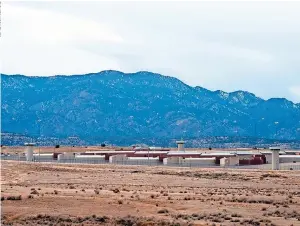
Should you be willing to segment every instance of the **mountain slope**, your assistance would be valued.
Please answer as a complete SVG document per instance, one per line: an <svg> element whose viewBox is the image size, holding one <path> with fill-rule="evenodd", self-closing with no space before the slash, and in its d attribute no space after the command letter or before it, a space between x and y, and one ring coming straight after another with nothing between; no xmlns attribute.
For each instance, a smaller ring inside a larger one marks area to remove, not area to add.
<svg viewBox="0 0 300 226"><path fill-rule="evenodd" d="M116 71L105 71L101 72L83 75L43 77L28 77L20 75L9 76L3 74L1 83L2 93L2 131L35 135L40 134L59 137L76 135L85 138L116 139L120 137L141 138L166 137L166 138L208 136L256 136L280 139L291 139L300 138L300 106L285 99L271 99L266 101L250 93L242 91L227 93L220 91L212 91L199 87L191 87L185 84L178 79L148 72L142 72L127 74Z"/></svg>

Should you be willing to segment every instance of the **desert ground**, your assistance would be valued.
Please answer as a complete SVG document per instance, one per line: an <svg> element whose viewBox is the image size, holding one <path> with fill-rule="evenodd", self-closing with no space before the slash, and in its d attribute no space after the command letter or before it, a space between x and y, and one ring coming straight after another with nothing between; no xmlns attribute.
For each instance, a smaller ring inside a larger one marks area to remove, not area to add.
<svg viewBox="0 0 300 226"><path fill-rule="evenodd" d="M300 171L269 171L222 169L206 169L163 167L104 165L35 163L8 161L1 161L1 199L2 225L135 225L254 225L277 225L281 226L294 225L300 225Z"/></svg>

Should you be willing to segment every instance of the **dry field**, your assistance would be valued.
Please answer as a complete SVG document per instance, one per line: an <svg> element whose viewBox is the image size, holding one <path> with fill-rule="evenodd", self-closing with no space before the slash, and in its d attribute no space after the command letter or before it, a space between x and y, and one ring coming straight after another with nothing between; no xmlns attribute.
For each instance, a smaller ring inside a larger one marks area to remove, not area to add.
<svg viewBox="0 0 300 226"><path fill-rule="evenodd" d="M2 161L1 193L2 219L2 225L103 225L245 225L277 225L281 226L300 225L300 171L282 171L276 172L252 170L224 170L137 166L91 165L36 163Z"/></svg>

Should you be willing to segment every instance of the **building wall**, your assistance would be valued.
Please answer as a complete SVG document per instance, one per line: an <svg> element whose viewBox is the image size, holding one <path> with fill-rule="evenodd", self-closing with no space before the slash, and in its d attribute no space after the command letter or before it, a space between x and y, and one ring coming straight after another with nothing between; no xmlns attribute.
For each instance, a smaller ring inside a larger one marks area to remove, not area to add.
<svg viewBox="0 0 300 226"><path fill-rule="evenodd" d="M163 159L163 163L164 165L179 164L180 160L182 157L168 157Z"/></svg>
<svg viewBox="0 0 300 226"><path fill-rule="evenodd" d="M75 157L74 153L62 153L64 154L59 154L57 158L58 161L73 160L75 159Z"/></svg>
<svg viewBox="0 0 300 226"><path fill-rule="evenodd" d="M145 163L149 162L154 163L159 163L159 158L157 157L158 158L144 157L131 157L127 158L126 162L135 162L139 163L137 162Z"/></svg>
<svg viewBox="0 0 300 226"><path fill-rule="evenodd" d="M300 158L295 155L291 157L291 156L288 157L284 155L280 155L279 158L279 163L287 163L300 162ZM267 164L271 164L272 162L272 156L273 155L269 154L264 156L266 156L266 162Z"/></svg>
<svg viewBox="0 0 300 226"><path fill-rule="evenodd" d="M111 155L113 156L109 156L109 163L115 163L124 161L128 161L126 160L128 159L126 155Z"/></svg>
<svg viewBox="0 0 300 226"><path fill-rule="evenodd" d="M266 159L266 163L269 164L273 163L272 162L272 154L265 154Z"/></svg>
<svg viewBox="0 0 300 226"><path fill-rule="evenodd" d="M235 166L239 165L239 157L237 156L232 157L224 158L220 159L220 165L223 166Z"/></svg>
<svg viewBox="0 0 300 226"><path fill-rule="evenodd" d="M229 157L229 164L230 166L234 166L239 165L239 156L232 156L234 157Z"/></svg>
<svg viewBox="0 0 300 226"><path fill-rule="evenodd" d="M280 156L279 158L279 162L282 163L287 163L300 162L300 158L295 155L295 157L290 157Z"/></svg>
<svg viewBox="0 0 300 226"><path fill-rule="evenodd" d="M216 158L187 158L183 159L181 158L179 162L181 166L182 165L208 165L206 166L212 165L216 165Z"/></svg>
<svg viewBox="0 0 300 226"><path fill-rule="evenodd" d="M92 155L85 155L87 156L81 155L77 155L76 157L75 155L75 160L84 161L105 161L105 156L94 155L90 156Z"/></svg>
<svg viewBox="0 0 300 226"><path fill-rule="evenodd" d="M54 159L54 155L52 154L34 154L34 159L37 160L53 160Z"/></svg>

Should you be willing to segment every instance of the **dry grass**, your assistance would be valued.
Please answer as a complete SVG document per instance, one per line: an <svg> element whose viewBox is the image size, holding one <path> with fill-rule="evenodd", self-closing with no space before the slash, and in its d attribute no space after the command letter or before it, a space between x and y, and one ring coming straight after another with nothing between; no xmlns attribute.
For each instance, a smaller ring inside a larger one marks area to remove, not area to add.
<svg viewBox="0 0 300 226"><path fill-rule="evenodd" d="M227 226L232 225L300 225L299 217L300 201L300 172L294 171L281 171L276 173L256 170L224 170L134 166L90 165L33 164L2 161L2 213L4 225L14 224L19 225L100 225L222 225ZM7 200L7 197L20 195L27 198L16 201ZM39 194L29 194L35 191ZM34 199L28 197L33 195Z"/></svg>

